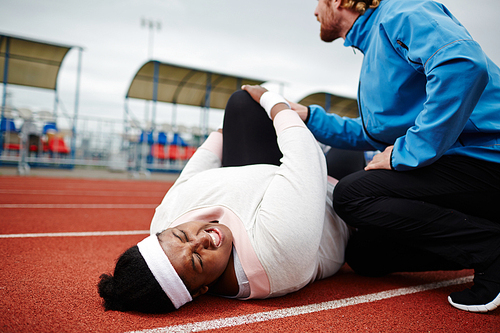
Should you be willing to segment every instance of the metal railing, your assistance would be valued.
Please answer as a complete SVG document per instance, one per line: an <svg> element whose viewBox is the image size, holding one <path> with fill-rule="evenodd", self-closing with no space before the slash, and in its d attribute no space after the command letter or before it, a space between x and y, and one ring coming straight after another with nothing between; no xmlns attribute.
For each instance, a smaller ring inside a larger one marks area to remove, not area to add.
<svg viewBox="0 0 500 333"><path fill-rule="evenodd" d="M27 109L7 108L4 112L4 116L1 133L3 142L0 149L0 165L16 165L20 174L28 174L30 169L35 167L70 168L77 166L84 166L104 168L114 171L130 172L133 176L143 174L147 176L152 172L180 172L189 158L197 147L201 140L197 130L183 128L181 133L162 131L147 132L141 129L146 126L139 125L124 131L124 120L81 116L76 121L68 117L53 117L52 113L47 111L32 112ZM181 143L173 141L182 136ZM163 136L163 140L157 139Z"/></svg>

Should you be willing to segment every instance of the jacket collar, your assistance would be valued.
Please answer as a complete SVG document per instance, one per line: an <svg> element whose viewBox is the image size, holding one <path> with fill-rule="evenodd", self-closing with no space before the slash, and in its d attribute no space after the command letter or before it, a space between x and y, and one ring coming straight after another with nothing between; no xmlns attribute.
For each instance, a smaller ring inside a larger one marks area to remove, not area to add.
<svg viewBox="0 0 500 333"><path fill-rule="evenodd" d="M344 46L349 47L353 47L359 49L364 54L368 44L369 40L369 36L373 27L377 15L373 15L378 8L375 9L368 9L364 15L359 16L347 34L344 42ZM383 4L383 0L379 7Z"/></svg>

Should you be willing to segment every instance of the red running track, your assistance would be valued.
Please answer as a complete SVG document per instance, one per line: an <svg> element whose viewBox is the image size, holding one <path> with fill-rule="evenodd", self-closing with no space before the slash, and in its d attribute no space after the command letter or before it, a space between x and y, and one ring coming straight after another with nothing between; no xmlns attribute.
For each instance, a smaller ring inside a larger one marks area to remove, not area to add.
<svg viewBox="0 0 500 333"><path fill-rule="evenodd" d="M160 203L164 194L172 184L167 182L40 178L32 177L0 177L0 332L172 332L213 330L223 332L243 331L292 332L500 332L500 309L486 314L469 313L452 308L447 301L447 294L469 287L472 271L411 273L395 274L381 278L368 278L357 276L346 265L336 276L315 283L293 294L280 298L255 301L237 301L205 295L174 313L163 315L150 315L104 311L96 287L100 273L111 271L119 254L145 237L156 206Z"/></svg>

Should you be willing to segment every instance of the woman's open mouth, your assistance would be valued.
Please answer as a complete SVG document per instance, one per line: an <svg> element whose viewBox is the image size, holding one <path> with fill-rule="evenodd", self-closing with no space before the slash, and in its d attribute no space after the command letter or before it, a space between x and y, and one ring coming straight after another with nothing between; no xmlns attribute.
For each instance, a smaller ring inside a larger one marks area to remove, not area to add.
<svg viewBox="0 0 500 333"><path fill-rule="evenodd" d="M223 235L221 231L217 228L211 228L204 230L208 233L212 240L213 245L216 247L220 247L222 243L223 239Z"/></svg>

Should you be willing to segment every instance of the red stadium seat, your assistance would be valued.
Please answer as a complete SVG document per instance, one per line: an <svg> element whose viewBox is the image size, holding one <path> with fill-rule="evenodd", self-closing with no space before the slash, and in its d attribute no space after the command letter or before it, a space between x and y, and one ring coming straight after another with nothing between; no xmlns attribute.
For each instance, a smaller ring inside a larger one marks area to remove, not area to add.
<svg viewBox="0 0 500 333"><path fill-rule="evenodd" d="M172 145L172 144L168 146L167 157L170 160L176 160L180 159L181 155L180 154L180 147L177 145Z"/></svg>
<svg viewBox="0 0 500 333"><path fill-rule="evenodd" d="M188 146L186 146L182 155L182 159L184 160L188 160L192 157L196 150L196 147Z"/></svg>
<svg viewBox="0 0 500 333"><path fill-rule="evenodd" d="M66 145L65 140L61 137L55 136L49 140L48 144L48 148L50 152L54 153L65 154L69 154L70 150Z"/></svg>
<svg viewBox="0 0 500 333"><path fill-rule="evenodd" d="M151 147L151 154L153 157L154 158L160 160L164 160L166 159L165 148L163 144L153 144Z"/></svg>
<svg viewBox="0 0 500 333"><path fill-rule="evenodd" d="M20 147L20 144L9 143L5 143L4 145L4 149L7 150L12 150L19 151Z"/></svg>

